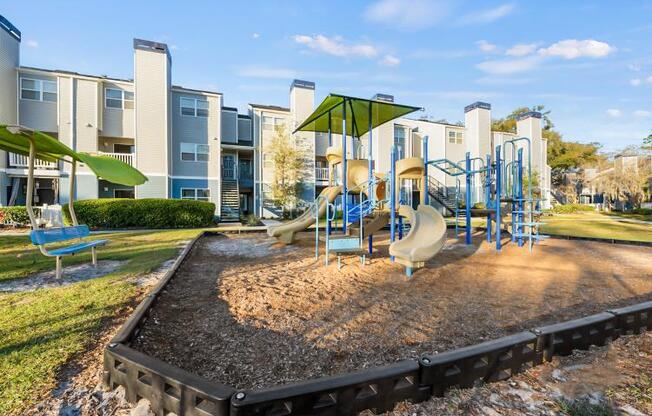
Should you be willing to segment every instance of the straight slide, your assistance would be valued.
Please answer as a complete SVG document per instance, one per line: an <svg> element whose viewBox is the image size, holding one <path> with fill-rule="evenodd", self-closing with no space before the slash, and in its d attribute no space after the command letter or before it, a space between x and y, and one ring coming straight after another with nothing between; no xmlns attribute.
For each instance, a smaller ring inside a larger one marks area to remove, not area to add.
<svg viewBox="0 0 652 416"><path fill-rule="evenodd" d="M446 224L442 215L431 206L421 204L416 211L409 206L401 205L399 209L399 214L409 219L411 228L407 236L400 240L396 241L390 245L389 250L390 255L395 257L396 261L405 266L408 277L411 275L414 268L424 267L426 261L432 258L443 248L446 241Z"/></svg>
<svg viewBox="0 0 652 416"><path fill-rule="evenodd" d="M269 236L274 237L285 244L293 244L296 233L306 229L315 223L314 210L314 202L305 212L295 219L283 224L273 226L269 226L267 232ZM319 218L324 217L328 203L332 203L342 191L342 186L327 187L319 194L326 199L319 198L318 215Z"/></svg>

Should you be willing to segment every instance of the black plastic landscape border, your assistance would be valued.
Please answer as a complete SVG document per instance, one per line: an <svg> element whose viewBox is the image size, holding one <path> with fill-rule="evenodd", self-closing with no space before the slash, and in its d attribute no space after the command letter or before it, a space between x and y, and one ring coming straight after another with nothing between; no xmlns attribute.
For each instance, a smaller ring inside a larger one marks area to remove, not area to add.
<svg viewBox="0 0 652 416"><path fill-rule="evenodd" d="M625 334L639 334L652 328L652 301L612 310L578 319L541 327L482 343L416 359L403 360L389 365L263 389L239 391L231 387L198 376L133 349L130 344L139 334L161 292L187 258L199 240L205 236L223 234L205 230L190 242L158 285L139 305L105 350L103 379L106 386L112 389L123 385L129 403L136 403L142 398L148 399L155 414L163 416L173 413L179 416L322 415L353 415L367 409L377 412L389 411L399 402L407 400L414 402L424 401L433 396L442 396L450 387L467 388L482 383L504 380L520 372L550 360L556 355L568 355L575 349L586 349L593 345L603 345Z"/></svg>

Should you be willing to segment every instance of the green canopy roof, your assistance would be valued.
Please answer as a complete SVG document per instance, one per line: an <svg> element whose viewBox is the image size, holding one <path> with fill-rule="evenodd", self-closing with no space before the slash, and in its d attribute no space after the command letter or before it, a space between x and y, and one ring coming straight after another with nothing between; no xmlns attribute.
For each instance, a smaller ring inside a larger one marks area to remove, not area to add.
<svg viewBox="0 0 652 416"><path fill-rule="evenodd" d="M147 177L133 167L119 160L108 156L96 155L74 151L58 140L44 133L19 126L0 125L0 149L29 157L30 139L34 141L37 159L52 162L68 157L73 160L86 164L97 176L114 183L130 186L140 185L147 181Z"/></svg>
<svg viewBox="0 0 652 416"><path fill-rule="evenodd" d="M330 132L337 134L342 134L342 121L344 109L346 107L346 134L360 137L369 131L369 117L371 113L372 129L392 120L421 109L420 107L401 105L389 102L358 98L334 94L329 94L313 112L295 131L307 131L328 133L330 120Z"/></svg>

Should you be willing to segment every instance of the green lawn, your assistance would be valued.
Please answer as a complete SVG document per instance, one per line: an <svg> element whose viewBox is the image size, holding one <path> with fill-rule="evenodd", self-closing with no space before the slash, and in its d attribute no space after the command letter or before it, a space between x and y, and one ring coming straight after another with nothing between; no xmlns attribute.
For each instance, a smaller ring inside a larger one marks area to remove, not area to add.
<svg viewBox="0 0 652 416"><path fill-rule="evenodd" d="M76 355L82 352L91 344L99 330L113 319L127 312L138 296L138 289L128 278L153 270L163 262L175 256L180 243L195 237L200 230L176 230L172 231L111 233L91 238L107 238L111 241L107 246L98 250L100 260L108 259L129 261L123 267L110 275L60 288L38 290L30 293L0 294L0 391L0 414L17 414L37 402L45 391L54 387L58 370ZM0 280L19 279L37 271L54 268L54 260L42 256L28 241L28 236L0 237ZM64 260L64 267L73 263L90 261L90 252Z"/></svg>
<svg viewBox="0 0 652 416"><path fill-rule="evenodd" d="M652 224L647 224L624 220L619 221L611 216L603 214L586 212L586 213L556 215L544 217L540 220L546 224L542 226L541 232L547 234L567 235L585 237L610 238L623 240L652 241Z"/></svg>

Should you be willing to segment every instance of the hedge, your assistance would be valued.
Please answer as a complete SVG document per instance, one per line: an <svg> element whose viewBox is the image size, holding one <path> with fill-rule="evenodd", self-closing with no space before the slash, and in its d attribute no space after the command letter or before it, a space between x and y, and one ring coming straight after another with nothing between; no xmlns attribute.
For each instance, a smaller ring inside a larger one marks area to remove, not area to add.
<svg viewBox="0 0 652 416"><path fill-rule="evenodd" d="M189 200L169 199L117 199L100 199L75 201L74 205L77 218L80 224L85 224L92 228L112 229L117 228L188 228L209 226L213 224L215 215L215 204L209 202ZM69 208L67 203L63 208L64 219L67 224L71 223Z"/></svg>
<svg viewBox="0 0 652 416"><path fill-rule="evenodd" d="M18 226L30 226L30 220L25 206L9 206L7 207L0 207L0 223L6 222ZM33 208L35 215L39 214L39 208Z"/></svg>
<svg viewBox="0 0 652 416"><path fill-rule="evenodd" d="M563 214L570 214L580 212L595 212L596 210L593 205L575 204L565 204L563 205L557 205L552 208L552 213Z"/></svg>

